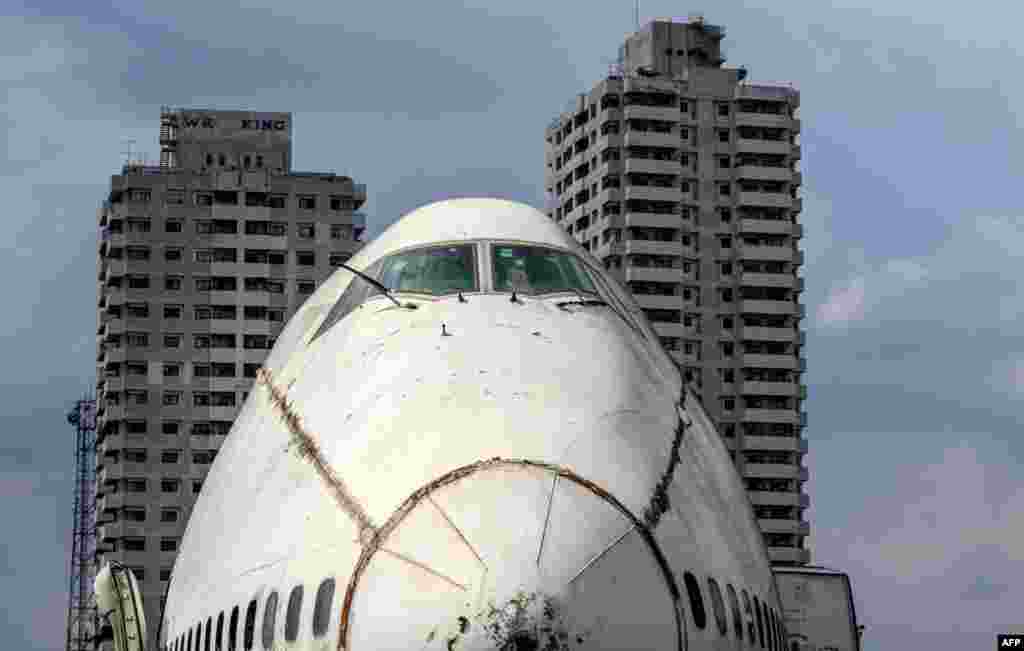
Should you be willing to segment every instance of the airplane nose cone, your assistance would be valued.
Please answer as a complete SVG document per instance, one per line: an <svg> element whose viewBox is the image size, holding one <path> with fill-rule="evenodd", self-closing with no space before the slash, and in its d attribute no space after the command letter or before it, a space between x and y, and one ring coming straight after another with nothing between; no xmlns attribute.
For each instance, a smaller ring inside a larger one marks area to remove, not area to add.
<svg viewBox="0 0 1024 651"><path fill-rule="evenodd" d="M342 614L342 648L356 650L458 649L462 650L683 649L684 630L673 581L653 542L620 503L598 486L564 468L537 463L496 459L453 471L415 492L380 528L376 540L365 546L347 591Z"/></svg>

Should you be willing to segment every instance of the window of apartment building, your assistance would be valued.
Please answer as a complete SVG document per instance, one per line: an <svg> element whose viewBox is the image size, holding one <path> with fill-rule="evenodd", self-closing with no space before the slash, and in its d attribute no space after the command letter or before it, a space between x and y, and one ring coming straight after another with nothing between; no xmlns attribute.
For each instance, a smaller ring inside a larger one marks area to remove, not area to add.
<svg viewBox="0 0 1024 651"><path fill-rule="evenodd" d="M685 194L691 193L691 183L687 180L683 180L680 185L681 191Z"/></svg>
<svg viewBox="0 0 1024 651"><path fill-rule="evenodd" d="M732 357L734 353L734 343L730 341L720 341L720 347L723 357Z"/></svg>
<svg viewBox="0 0 1024 651"><path fill-rule="evenodd" d="M716 156L718 167L720 169L730 169L730 156Z"/></svg>
<svg viewBox="0 0 1024 651"><path fill-rule="evenodd" d="M283 236L287 234L287 225L285 222L267 221L261 221L247 220L245 223L245 234L252 235Z"/></svg>
<svg viewBox="0 0 1024 651"><path fill-rule="evenodd" d="M183 249L180 247L168 247L164 249L164 257L165 261L172 262L180 262L183 257Z"/></svg>
<svg viewBox="0 0 1024 651"><path fill-rule="evenodd" d="M149 315L149 307L147 303L143 302L133 302L124 304L124 312L128 317L139 318L147 318Z"/></svg>
<svg viewBox="0 0 1024 651"><path fill-rule="evenodd" d="M147 218L133 218L131 217L126 220L127 230L128 232L137 233L149 233L151 230L151 220Z"/></svg>
<svg viewBox="0 0 1024 651"><path fill-rule="evenodd" d="M722 408L725 411L733 411L735 408L735 397L731 396L727 396L721 398Z"/></svg>
<svg viewBox="0 0 1024 651"><path fill-rule="evenodd" d="M124 483L126 492L139 493L146 492L147 486L147 480L143 478L130 478L124 480Z"/></svg>
<svg viewBox="0 0 1024 651"><path fill-rule="evenodd" d="M251 264L259 264L282 265L286 263L286 251L282 250L256 249L244 249L244 262Z"/></svg>
<svg viewBox="0 0 1024 651"><path fill-rule="evenodd" d="M134 261L148 261L151 256L151 249L147 246L128 246L125 250L125 255L126 259Z"/></svg>
<svg viewBox="0 0 1024 651"><path fill-rule="evenodd" d="M690 141L690 130L686 127L680 127L680 135L682 141Z"/></svg>
<svg viewBox="0 0 1024 651"><path fill-rule="evenodd" d="M150 286L150 279L148 275L135 274L127 276L128 282L128 288L135 289L148 289Z"/></svg>
<svg viewBox="0 0 1024 651"><path fill-rule="evenodd" d="M201 277L195 278L195 285L196 291L237 291L237 279L232 276L226 276L218 277Z"/></svg>
<svg viewBox="0 0 1024 651"><path fill-rule="evenodd" d="M316 210L316 195L298 195L297 197L299 210Z"/></svg>
<svg viewBox="0 0 1024 651"><path fill-rule="evenodd" d="M131 376L145 376L147 373L147 366L146 362L139 362L131 361L125 363L125 374Z"/></svg>
<svg viewBox="0 0 1024 651"><path fill-rule="evenodd" d="M269 350L274 344L274 338L267 335L251 335L247 334L243 336L243 347L246 349L265 349Z"/></svg>
<svg viewBox="0 0 1024 651"><path fill-rule="evenodd" d="M146 518L146 511L144 507L125 507L123 510L123 517L125 521L134 522L145 522Z"/></svg>
<svg viewBox="0 0 1024 651"><path fill-rule="evenodd" d="M248 292L254 292L258 291L272 293L284 293L284 280L255 277L246 277L244 280L244 289Z"/></svg>
<svg viewBox="0 0 1024 651"><path fill-rule="evenodd" d="M214 450L198 450L192 452L192 463L203 465L207 465L212 463L216 454Z"/></svg>
<svg viewBox="0 0 1024 651"><path fill-rule="evenodd" d="M180 513L179 509L175 508L162 508L161 511L161 522L176 522L180 520Z"/></svg>
<svg viewBox="0 0 1024 651"><path fill-rule="evenodd" d="M717 136L719 142L724 143L728 143L730 139L730 134L729 129L716 129Z"/></svg>
<svg viewBox="0 0 1024 651"><path fill-rule="evenodd" d="M330 196L330 209L333 211L338 211L351 210L355 209L355 201L348 198L336 196Z"/></svg>
<svg viewBox="0 0 1024 651"><path fill-rule="evenodd" d="M723 383L733 383L735 380L735 374L734 369L727 368L721 369L722 375L722 379Z"/></svg>
<svg viewBox="0 0 1024 651"><path fill-rule="evenodd" d="M301 280L296 283L298 294L312 294L315 289L315 285L314 281L305 280Z"/></svg>
<svg viewBox="0 0 1024 651"><path fill-rule="evenodd" d="M731 276L733 272L733 267L732 262L720 262L720 271L722 276Z"/></svg>
<svg viewBox="0 0 1024 651"><path fill-rule="evenodd" d="M213 377L224 378L229 378L236 377L236 367L234 363L226 363L212 362L210 365L211 373Z"/></svg>
<svg viewBox="0 0 1024 651"><path fill-rule="evenodd" d="M181 391L164 391L162 395L162 406L176 406L181 403L182 393Z"/></svg>
<svg viewBox="0 0 1024 651"><path fill-rule="evenodd" d="M183 232L183 220L179 219L167 219L165 222L165 233L179 233Z"/></svg>
<svg viewBox="0 0 1024 651"><path fill-rule="evenodd" d="M145 434L147 430L147 421L143 420L129 420L125 422L125 431L129 434Z"/></svg>
<svg viewBox="0 0 1024 651"><path fill-rule="evenodd" d="M159 573L159 579L161 582L165 582L169 581L171 577L172 569L170 568L160 568Z"/></svg>
<svg viewBox="0 0 1024 651"><path fill-rule="evenodd" d="M723 316L722 318L721 325L723 330L732 330L734 326L734 320L732 316Z"/></svg>
<svg viewBox="0 0 1024 651"><path fill-rule="evenodd" d="M718 190L719 196L731 196L731 184L728 182L721 182L717 184L718 186Z"/></svg>
<svg viewBox="0 0 1024 651"><path fill-rule="evenodd" d="M329 265L333 267L337 267L348 262L352 255L348 253L329 253Z"/></svg>
<svg viewBox="0 0 1024 651"><path fill-rule="evenodd" d="M183 335L179 334L165 334L163 337L163 347L166 349L176 349L181 347Z"/></svg>
<svg viewBox="0 0 1024 651"><path fill-rule="evenodd" d="M260 367L260 364L254 363L245 363L243 367L243 376L247 378L255 378Z"/></svg>
<svg viewBox="0 0 1024 651"><path fill-rule="evenodd" d="M194 253L195 262L200 263L212 263L221 262L232 263L237 262L237 249L231 248L213 248L211 249L197 249Z"/></svg>
<svg viewBox="0 0 1024 651"><path fill-rule="evenodd" d="M123 259L124 251L122 247L111 247L106 254L107 259L115 260L119 260Z"/></svg>
<svg viewBox="0 0 1024 651"><path fill-rule="evenodd" d="M160 551L165 552L170 552L177 551L178 547L178 539L171 537L162 537L160 543Z"/></svg>
<svg viewBox="0 0 1024 651"><path fill-rule="evenodd" d="M193 406L201 407L199 406L211 406L211 396L210 392L202 391L193 391L192 395L193 399Z"/></svg>
<svg viewBox="0 0 1024 651"><path fill-rule="evenodd" d="M315 239L315 224L311 223L301 223L297 225L297 231L299 239Z"/></svg>
<svg viewBox="0 0 1024 651"><path fill-rule="evenodd" d="M164 493L178 493L180 486L180 480L175 478L165 478L161 480L161 491Z"/></svg>
<svg viewBox="0 0 1024 651"><path fill-rule="evenodd" d="M732 288L720 288L721 299L723 303L731 303L733 300L733 292Z"/></svg>
<svg viewBox="0 0 1024 651"><path fill-rule="evenodd" d="M122 539L123 551L145 551L145 538L139 537L125 537Z"/></svg>
<svg viewBox="0 0 1024 651"><path fill-rule="evenodd" d="M183 276L175 275L167 275L164 280L164 289L167 291L179 291L182 289L183 281Z"/></svg>
<svg viewBox="0 0 1024 651"><path fill-rule="evenodd" d="M180 421L163 421L161 428L163 434L168 435L175 435L179 433L180 429Z"/></svg>
<svg viewBox="0 0 1024 651"><path fill-rule="evenodd" d="M192 494L198 494L201 492L202 484L202 480L192 480Z"/></svg>
<svg viewBox="0 0 1024 651"><path fill-rule="evenodd" d="M196 221L196 230L197 234L237 234L238 229L236 220L230 219L214 219L212 220L202 220Z"/></svg>
<svg viewBox="0 0 1024 651"><path fill-rule="evenodd" d="M169 189L164 192L165 203L169 205L179 205L184 204L186 194L184 189Z"/></svg>
<svg viewBox="0 0 1024 651"><path fill-rule="evenodd" d="M179 463L181 454L180 450L163 450L161 453L161 464L175 464Z"/></svg>
<svg viewBox="0 0 1024 651"><path fill-rule="evenodd" d="M126 449L124 452L124 457L126 462L144 463L147 458L147 453L145 449L133 448L135 449Z"/></svg>
<svg viewBox="0 0 1024 651"><path fill-rule="evenodd" d="M730 249L732 246L732 240L731 236L722 236L719 238L720 248L725 249Z"/></svg>
<svg viewBox="0 0 1024 651"><path fill-rule="evenodd" d="M685 114L689 113L690 109L690 104L689 100L680 100L680 111Z"/></svg>
<svg viewBox="0 0 1024 651"><path fill-rule="evenodd" d="M163 307L163 318L168 319L178 319L182 318L183 309L183 305L179 304L165 304Z"/></svg>
<svg viewBox="0 0 1024 651"><path fill-rule="evenodd" d="M315 254L311 251L296 251L296 261L298 265L305 266L315 266Z"/></svg>
<svg viewBox="0 0 1024 651"><path fill-rule="evenodd" d="M722 223L730 223L732 219L732 212L730 208L726 207L719 207L718 210L719 217Z"/></svg>
<svg viewBox="0 0 1024 651"><path fill-rule="evenodd" d="M194 201L196 206L213 206L213 196L212 192L202 191L198 191L194 193ZM207 159L208 163L212 162L212 159L208 154Z"/></svg>
<svg viewBox="0 0 1024 651"><path fill-rule="evenodd" d="M723 423L721 428L723 435L727 438L731 438L735 437L736 431L736 423Z"/></svg>
<svg viewBox="0 0 1024 651"><path fill-rule="evenodd" d="M730 113L730 107L728 103L724 102L716 102L717 115L720 117L728 117Z"/></svg>
<svg viewBox="0 0 1024 651"><path fill-rule="evenodd" d="M127 346L144 347L148 346L149 341L149 337L148 333L140 332L128 332L125 337Z"/></svg>

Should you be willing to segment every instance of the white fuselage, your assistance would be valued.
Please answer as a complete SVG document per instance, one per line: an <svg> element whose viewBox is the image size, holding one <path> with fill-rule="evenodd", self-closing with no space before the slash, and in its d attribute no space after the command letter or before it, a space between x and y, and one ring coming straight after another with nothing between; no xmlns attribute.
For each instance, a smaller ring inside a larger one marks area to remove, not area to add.
<svg viewBox="0 0 1024 651"><path fill-rule="evenodd" d="M519 204L493 200L458 200L427 206L397 223L350 262L358 270L395 251L437 242L469 242L477 246L481 285L459 296L395 296L418 309L402 308L378 294L314 339L313 335L354 276L341 270L290 320L215 462L190 519L169 589L159 648L233 651L237 649L775 649L781 633L777 592L757 525L724 445L628 295L545 216ZM538 243L581 256L610 305L570 305L571 295L517 297L495 290L489 278L491 242Z"/></svg>

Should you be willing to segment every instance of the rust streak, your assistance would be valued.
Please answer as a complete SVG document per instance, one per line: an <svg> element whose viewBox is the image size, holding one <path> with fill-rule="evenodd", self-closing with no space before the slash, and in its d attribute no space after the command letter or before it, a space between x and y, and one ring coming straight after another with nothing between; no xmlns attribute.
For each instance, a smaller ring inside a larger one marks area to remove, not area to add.
<svg viewBox="0 0 1024 651"><path fill-rule="evenodd" d="M479 554L466 538L459 528L454 523L443 509L428 495L427 499L437 510L442 516L448 524L472 553L484 569L487 569L487 565Z"/></svg>
<svg viewBox="0 0 1024 651"><path fill-rule="evenodd" d="M257 372L257 382L268 390L271 403L283 419L291 434L292 443L296 444L300 456L310 462L344 513L350 517L357 527L361 543L365 545L369 540L375 537L377 531L365 509L351 493L345 484L323 455L315 438L304 428L301 418L287 399L287 393L273 384L273 377L269 370L262 368Z"/></svg>
<svg viewBox="0 0 1024 651"><path fill-rule="evenodd" d="M403 554L391 550L380 546L379 551L384 552L394 557L418 568L438 578L463 591L468 591L467 586L459 583L453 579L414 559Z"/></svg>

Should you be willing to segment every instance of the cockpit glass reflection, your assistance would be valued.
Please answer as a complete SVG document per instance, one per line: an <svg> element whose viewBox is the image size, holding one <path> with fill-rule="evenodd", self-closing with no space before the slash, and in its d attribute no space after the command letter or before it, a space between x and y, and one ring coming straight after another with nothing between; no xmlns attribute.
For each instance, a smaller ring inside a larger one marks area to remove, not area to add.
<svg viewBox="0 0 1024 651"><path fill-rule="evenodd" d="M493 273L495 290L501 292L515 292L530 295L539 295L564 292L598 293L595 286L579 260L573 254L544 247L513 245L493 245Z"/></svg>
<svg viewBox="0 0 1024 651"><path fill-rule="evenodd" d="M441 295L463 292L476 291L479 287L474 256L474 245L454 245L426 248L395 254L384 259L380 275L377 279L394 292L405 292ZM375 288L370 295L380 293Z"/></svg>

